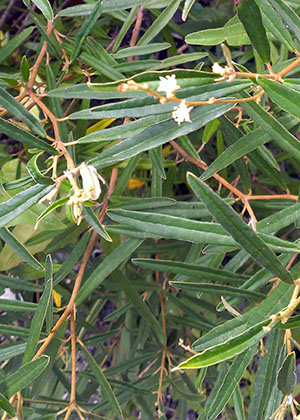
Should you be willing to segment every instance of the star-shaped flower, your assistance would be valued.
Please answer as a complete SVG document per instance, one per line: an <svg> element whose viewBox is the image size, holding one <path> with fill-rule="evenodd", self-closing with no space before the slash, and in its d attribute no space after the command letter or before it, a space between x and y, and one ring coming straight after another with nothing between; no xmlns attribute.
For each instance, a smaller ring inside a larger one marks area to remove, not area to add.
<svg viewBox="0 0 300 420"><path fill-rule="evenodd" d="M193 108L194 107L187 107L186 102L185 100L182 100L179 105L180 106L175 106L172 113L172 117L179 125L183 122L191 122L190 115L190 113Z"/></svg>
<svg viewBox="0 0 300 420"><path fill-rule="evenodd" d="M168 75L165 77L159 77L160 81L160 83L158 89L159 92L165 92L166 94L166 98L170 98L175 95L174 94L175 90L180 89L180 87L177 83L175 74L170 75L172 76Z"/></svg>

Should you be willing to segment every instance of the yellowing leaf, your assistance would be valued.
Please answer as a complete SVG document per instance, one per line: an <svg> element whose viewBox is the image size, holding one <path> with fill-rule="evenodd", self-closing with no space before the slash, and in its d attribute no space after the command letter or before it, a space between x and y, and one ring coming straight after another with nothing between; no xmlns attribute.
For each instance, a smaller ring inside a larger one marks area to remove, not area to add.
<svg viewBox="0 0 300 420"><path fill-rule="evenodd" d="M141 180L130 178L128 182L128 189L130 190L142 187L145 183L146 182Z"/></svg>
<svg viewBox="0 0 300 420"><path fill-rule="evenodd" d="M53 289L53 296L56 307L60 308L61 306L61 295Z"/></svg>
<svg viewBox="0 0 300 420"><path fill-rule="evenodd" d="M86 130L86 135L87 135L96 131L97 131L101 130L105 128L111 124L117 119L114 118L110 118L112 119L104 119L100 121L99 121L95 124L94 124Z"/></svg>

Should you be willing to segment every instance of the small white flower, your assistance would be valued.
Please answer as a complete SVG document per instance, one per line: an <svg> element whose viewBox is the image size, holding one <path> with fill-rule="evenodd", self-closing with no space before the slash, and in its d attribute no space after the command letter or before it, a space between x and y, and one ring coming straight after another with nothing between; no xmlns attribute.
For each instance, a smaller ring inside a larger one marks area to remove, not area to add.
<svg viewBox="0 0 300 420"><path fill-rule="evenodd" d="M94 201L98 199L101 193L101 188L100 184L99 179L104 183L105 183L104 179L99 175L94 167L90 165L86 165L84 162L80 165L79 169L80 175L82 179L83 186L83 190L86 195L87 199L93 200Z"/></svg>
<svg viewBox="0 0 300 420"><path fill-rule="evenodd" d="M172 76L168 75L165 77L159 77L160 81L160 83L158 89L159 92L165 92L166 94L166 98L170 98L175 95L174 94L175 90L180 89L180 87L177 83L175 74L170 75Z"/></svg>
<svg viewBox="0 0 300 420"><path fill-rule="evenodd" d="M216 74L219 74L223 76L227 72L228 68L226 67L224 67L220 66L218 62L215 62L212 67L212 72Z"/></svg>
<svg viewBox="0 0 300 420"><path fill-rule="evenodd" d="M190 115L190 113L193 108L194 107L187 107L185 100L182 100L177 108L177 106L175 106L172 113L172 117L179 125L183 122L191 122Z"/></svg>
<svg viewBox="0 0 300 420"><path fill-rule="evenodd" d="M45 201L47 201L52 202L55 197L57 193L58 192L57 187L54 187L51 191L39 200L39 204L40 204Z"/></svg>

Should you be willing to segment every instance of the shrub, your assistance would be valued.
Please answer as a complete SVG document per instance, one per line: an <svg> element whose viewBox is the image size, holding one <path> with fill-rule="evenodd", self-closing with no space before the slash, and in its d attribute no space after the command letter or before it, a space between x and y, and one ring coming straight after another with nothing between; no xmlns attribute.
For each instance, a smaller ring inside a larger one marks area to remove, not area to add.
<svg viewBox="0 0 300 420"><path fill-rule="evenodd" d="M300 295L298 174L300 147L297 131L300 117L300 80L296 77L299 70L300 9L297 1L269 0L218 1L108 0L71 5L58 0L51 5L47 0L23 0L24 5L11 0L2 3L0 65L1 194L0 217L1 359L0 400L2 418L51 419L59 418L192 419L269 419L297 418L296 358L300 321L297 311Z"/></svg>

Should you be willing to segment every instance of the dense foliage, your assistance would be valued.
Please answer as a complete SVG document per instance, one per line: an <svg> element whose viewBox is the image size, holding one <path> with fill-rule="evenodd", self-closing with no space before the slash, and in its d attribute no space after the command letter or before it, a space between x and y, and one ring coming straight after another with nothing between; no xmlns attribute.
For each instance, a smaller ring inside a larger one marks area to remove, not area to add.
<svg viewBox="0 0 300 420"><path fill-rule="evenodd" d="M1 418L48 419L217 419L257 420L297 418L296 352L299 346L300 261L299 225L300 99L300 8L298 0L184 0L104 0L83 2L36 0L2 0L0 7L0 163L1 167L0 210L0 339L0 402Z"/></svg>

